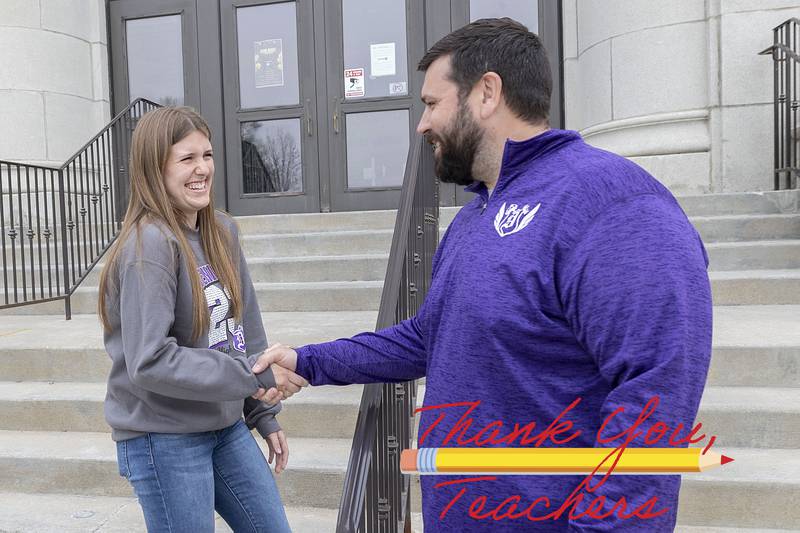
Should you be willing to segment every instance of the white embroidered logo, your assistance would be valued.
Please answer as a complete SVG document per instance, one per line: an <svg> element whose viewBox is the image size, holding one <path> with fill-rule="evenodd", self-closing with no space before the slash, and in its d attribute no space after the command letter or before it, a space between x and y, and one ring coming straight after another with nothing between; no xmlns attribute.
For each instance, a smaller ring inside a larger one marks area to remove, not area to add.
<svg viewBox="0 0 800 533"><path fill-rule="evenodd" d="M516 233L522 230L529 224L536 214L542 203L537 204L532 210L527 203L521 210L517 204L510 204L506 209L506 203L503 203L494 220L494 225L498 234L502 237Z"/></svg>

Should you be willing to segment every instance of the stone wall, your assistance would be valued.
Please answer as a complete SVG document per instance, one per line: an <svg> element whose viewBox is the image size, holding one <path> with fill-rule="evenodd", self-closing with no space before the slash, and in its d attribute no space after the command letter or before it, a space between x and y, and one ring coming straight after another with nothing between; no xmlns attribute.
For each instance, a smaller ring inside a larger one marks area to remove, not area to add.
<svg viewBox="0 0 800 533"><path fill-rule="evenodd" d="M771 57L756 54L773 43L772 28L792 17L800 17L800 8L796 1L778 0L674 0L667 2L636 0L564 0L564 56L566 127L579 130L590 144L625 155L645 167L677 194L766 190L772 189L773 120L772 109L773 82Z"/></svg>
<svg viewBox="0 0 800 533"><path fill-rule="evenodd" d="M3 0L0 6L0 118L0 159L58 166L82 146L110 120L108 59L105 4L103 0Z"/></svg>

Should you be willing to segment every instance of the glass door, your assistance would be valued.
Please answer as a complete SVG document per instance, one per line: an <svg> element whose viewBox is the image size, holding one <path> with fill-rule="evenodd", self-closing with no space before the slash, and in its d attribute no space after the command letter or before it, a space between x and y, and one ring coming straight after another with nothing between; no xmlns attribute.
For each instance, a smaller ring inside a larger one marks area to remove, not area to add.
<svg viewBox="0 0 800 533"><path fill-rule="evenodd" d="M281 1L224 0L221 4L222 61L228 180L228 208L237 215L297 212L315 212L319 210L319 163L315 117L316 110L313 7L311 0Z"/></svg>
<svg viewBox="0 0 800 533"><path fill-rule="evenodd" d="M116 46L112 46L112 60L115 73L113 86L115 111L119 112L136 98L142 97L164 105L187 105L198 108L200 103L198 78L197 36L195 0L171 0L167 1L146 0L135 2L114 2L110 3L111 37Z"/></svg>
<svg viewBox="0 0 800 533"><path fill-rule="evenodd" d="M198 60L198 14L195 0L142 0L135 2L114 0L109 3L109 21L111 40L112 81L114 114L121 112L128 104L140 97L165 105L186 105L200 110L202 106L200 85L201 71ZM215 114L205 115L216 135L211 135L218 161L222 157L221 128ZM214 192L216 205L225 206L225 180L215 180ZM118 184L122 199L128 196L128 182ZM135 122L123 125L131 129L135 128ZM119 146L120 153L126 152L128 147Z"/></svg>
<svg viewBox="0 0 800 533"><path fill-rule="evenodd" d="M332 211L397 208L408 149L419 115L418 97L422 78L415 66L424 52L424 28L422 0L338 0L325 2L327 86L330 169L326 198Z"/></svg>

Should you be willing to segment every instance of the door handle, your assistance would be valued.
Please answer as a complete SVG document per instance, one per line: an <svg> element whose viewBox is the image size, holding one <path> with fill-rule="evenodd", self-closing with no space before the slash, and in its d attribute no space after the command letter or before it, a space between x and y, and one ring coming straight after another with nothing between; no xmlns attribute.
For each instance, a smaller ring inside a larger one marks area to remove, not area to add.
<svg viewBox="0 0 800 533"><path fill-rule="evenodd" d="M313 125L311 116L311 112L312 108L310 99L306 99L305 111L306 119L306 131L308 136L311 137L313 136L313 128L312 130Z"/></svg>
<svg viewBox="0 0 800 533"><path fill-rule="evenodd" d="M338 111L334 111L333 118L333 128L335 133L338 134L339 132L338 115Z"/></svg>

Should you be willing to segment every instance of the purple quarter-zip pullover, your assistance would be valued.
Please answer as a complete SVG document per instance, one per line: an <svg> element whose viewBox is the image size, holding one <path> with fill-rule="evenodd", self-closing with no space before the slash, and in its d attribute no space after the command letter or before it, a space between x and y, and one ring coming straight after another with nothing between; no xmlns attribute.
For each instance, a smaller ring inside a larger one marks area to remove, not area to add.
<svg viewBox="0 0 800 533"><path fill-rule="evenodd" d="M600 436L611 437L631 426L651 397L659 397L658 409L638 427L643 433L629 446L644 447L644 434L659 420L671 429L655 446L668 447L667 437L681 423L677 437L685 437L694 423L711 355L712 304L705 251L699 236L670 192L639 166L619 156L588 146L575 131L549 130L527 141L506 143L499 179L491 197L481 182L470 187L478 196L459 211L434 256L432 286L418 315L389 329L298 349L298 372L314 385L402 381L427 376L419 433L422 447L528 446L565 447L619 446L623 437L604 444L597 441L601 424L620 406L624 411L610 418ZM587 515L570 520L569 508L556 517L542 519L560 508L586 476L515 475L468 481L471 476L421 476L425 531L673 531L681 479L677 476L612 476L593 492L587 491L572 513L575 518L600 496L605 496L605 513L624 498L629 514L649 499L658 498L645 516L667 509L656 518L619 518L619 512L600 520ZM533 439L559 417L572 425L553 438Z"/></svg>

